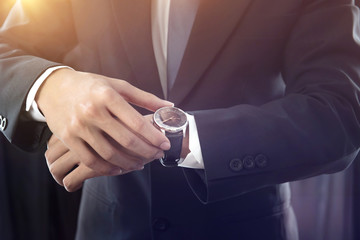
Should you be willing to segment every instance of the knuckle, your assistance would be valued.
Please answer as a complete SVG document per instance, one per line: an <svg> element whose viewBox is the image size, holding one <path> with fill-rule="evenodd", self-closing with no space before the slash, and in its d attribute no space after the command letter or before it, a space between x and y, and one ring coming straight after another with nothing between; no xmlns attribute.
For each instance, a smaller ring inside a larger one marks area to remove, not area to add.
<svg viewBox="0 0 360 240"><path fill-rule="evenodd" d="M90 119L94 118L99 115L98 114L99 111L97 105L93 102L89 102L85 104L80 105L82 106L81 107L82 114L86 119ZM77 120L79 121L76 122L81 124L81 121Z"/></svg>
<svg viewBox="0 0 360 240"><path fill-rule="evenodd" d="M91 169L96 170L96 169L98 166L98 158L91 154L88 155L83 157L82 161L87 167Z"/></svg>
<svg viewBox="0 0 360 240"><path fill-rule="evenodd" d="M140 132L144 130L146 122L144 118L141 116L136 116L138 117L134 117L132 120L133 127L135 131Z"/></svg>
<svg viewBox="0 0 360 240"><path fill-rule="evenodd" d="M105 151L104 152L102 156L103 156L104 160L108 161L108 162L112 160L116 155L116 151L115 150L110 148L111 149L108 149Z"/></svg>
<svg viewBox="0 0 360 240"><path fill-rule="evenodd" d="M68 192L73 192L77 190L76 184L72 181L71 180L70 178L66 178L63 180L63 184L65 188Z"/></svg>
<svg viewBox="0 0 360 240"><path fill-rule="evenodd" d="M137 139L136 141L135 137L128 137L128 138L124 140L123 148L124 146L127 149L131 149L135 147L137 143Z"/></svg>
<svg viewBox="0 0 360 240"><path fill-rule="evenodd" d="M78 132L83 130L84 129L84 125L83 121L80 117L76 116L73 116L70 121L66 128L64 129L63 134L68 137L70 137L77 134Z"/></svg>
<svg viewBox="0 0 360 240"><path fill-rule="evenodd" d="M88 134L85 139L82 140L87 143L87 147L90 149L88 149L89 153L88 151L89 156L86 157L90 159L90 160L94 160L94 158L96 158L94 154L95 154L95 150L92 148L90 147L92 146L96 146L98 141L98 140L94 134Z"/></svg>
<svg viewBox="0 0 360 240"><path fill-rule="evenodd" d="M99 161L103 161L98 158L94 157L88 157L85 161L84 159L84 164L89 168L96 172L101 173L99 174L104 175L108 174L109 171L111 171L111 167L106 164L105 164Z"/></svg>
<svg viewBox="0 0 360 240"><path fill-rule="evenodd" d="M106 86L106 87L99 88L98 91L97 96L102 102L107 103L113 100L114 99L114 95L115 93L114 89L111 88Z"/></svg>

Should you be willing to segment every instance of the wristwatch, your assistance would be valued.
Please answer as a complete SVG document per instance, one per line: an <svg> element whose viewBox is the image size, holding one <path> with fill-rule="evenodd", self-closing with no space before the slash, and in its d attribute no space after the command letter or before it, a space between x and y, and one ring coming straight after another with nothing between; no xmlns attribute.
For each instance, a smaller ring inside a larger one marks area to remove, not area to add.
<svg viewBox="0 0 360 240"><path fill-rule="evenodd" d="M164 152L164 157L159 159L162 165L166 167L174 167L178 166L181 162L180 158L182 147L183 138L185 137L186 130L188 123L187 115L184 111L178 108L174 107L164 107L157 110L153 115L153 119L155 126L159 128L163 132L164 132L166 136L169 140L171 145L170 149Z"/></svg>

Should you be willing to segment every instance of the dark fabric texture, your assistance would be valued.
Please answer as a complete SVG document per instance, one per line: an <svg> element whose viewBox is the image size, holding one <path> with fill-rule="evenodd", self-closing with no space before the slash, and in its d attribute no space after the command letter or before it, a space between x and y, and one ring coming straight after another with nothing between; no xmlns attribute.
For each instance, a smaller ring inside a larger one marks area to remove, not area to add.
<svg viewBox="0 0 360 240"><path fill-rule="evenodd" d="M3 155L0 155L0 168L1 173L0 190L0 235L2 240L70 240L74 239L76 230L78 212L81 195L81 191L74 193L68 193L54 181L50 174L43 156L44 150L32 154L22 151L8 143L4 137L0 135L0 147L4 150Z"/></svg>

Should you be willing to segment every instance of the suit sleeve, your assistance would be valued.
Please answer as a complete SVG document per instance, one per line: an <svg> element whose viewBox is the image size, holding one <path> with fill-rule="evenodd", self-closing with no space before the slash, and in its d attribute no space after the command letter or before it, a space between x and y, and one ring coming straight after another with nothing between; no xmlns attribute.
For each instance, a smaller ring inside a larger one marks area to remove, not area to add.
<svg viewBox="0 0 360 240"><path fill-rule="evenodd" d="M229 198L270 185L277 184L323 174L331 173L345 169L358 154L360 143L360 134L359 81L360 73L359 20L358 9L349 1L333 0L335 1L313 1L305 6L288 39L283 59L282 75L286 85L286 91L283 97L259 106L247 105L238 105L225 109L217 109L194 112L197 124L204 161L205 170L184 170L190 186L201 201L205 203Z"/></svg>
<svg viewBox="0 0 360 240"><path fill-rule="evenodd" d="M51 1L40 0L36 1L17 1L13 7L0 30L0 116L6 119L7 124L2 130L3 133L10 142L25 150L30 151L39 147L44 139L44 134L49 133L46 124L28 120L24 115L25 107L25 101L27 94L35 80L48 68L59 65L65 52L72 48L76 41L74 33L71 10L68 1L49 0Z"/></svg>

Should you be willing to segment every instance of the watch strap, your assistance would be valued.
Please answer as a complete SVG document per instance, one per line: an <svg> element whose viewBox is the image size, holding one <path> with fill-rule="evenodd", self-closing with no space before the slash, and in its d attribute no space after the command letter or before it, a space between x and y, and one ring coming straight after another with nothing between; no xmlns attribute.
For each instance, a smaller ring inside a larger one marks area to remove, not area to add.
<svg viewBox="0 0 360 240"><path fill-rule="evenodd" d="M164 157L160 159L161 164L166 167L174 167L178 166L179 163L180 165L180 160L182 147L183 137L183 131L181 131L176 133L172 133L166 132L166 137L169 139L171 146L170 150L164 151Z"/></svg>

